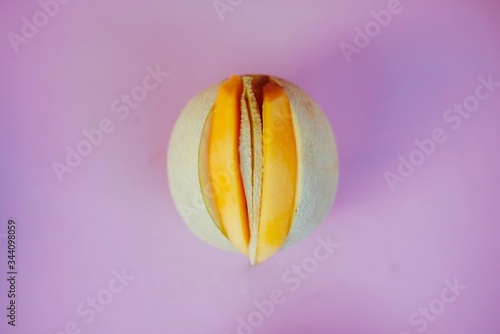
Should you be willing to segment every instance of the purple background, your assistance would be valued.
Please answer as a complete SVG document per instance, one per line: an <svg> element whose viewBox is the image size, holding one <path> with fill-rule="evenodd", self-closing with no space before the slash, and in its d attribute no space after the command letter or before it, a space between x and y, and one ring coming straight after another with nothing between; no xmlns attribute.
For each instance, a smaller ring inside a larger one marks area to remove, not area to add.
<svg viewBox="0 0 500 334"><path fill-rule="evenodd" d="M362 27L373 19L369 11L387 8L388 1L291 1L261 0L243 1L220 20L211 1L114 0L70 1L15 54L7 34L20 34L25 15L29 20L41 8L37 2L5 0L0 4L0 77L1 220L0 233L6 233L8 218L15 218L18 227L17 260L17 327L6 326L6 241L1 238L0 333L54 334L63 331L67 322L76 321L82 333L125 333L237 333L238 317L246 319L256 309L253 302L268 299L272 290L281 289L287 298L254 332L263 334L278 333L398 334L403 331L413 334L422 327L410 325L409 316L439 297L447 279L468 286L424 331L428 333L500 333L500 281L500 169L500 87L456 130L442 119L446 110L474 93L480 75L500 80L500 1L402 0L402 11L348 64L339 46L341 42L353 43L355 26ZM340 183L334 206L322 226L309 239L275 256L261 265L251 268L244 257L215 249L196 238L184 225L174 207L169 193L165 162L169 135L183 105L198 91L232 73L268 73L288 79L305 89L322 106L334 130L340 158ZM103 118L110 118L116 128L60 183L51 166L54 161L64 163L67 145L74 147L83 139L82 130L95 129ZM448 136L413 174L391 192L383 173L397 171L399 154L408 159L417 139L429 138L434 128L442 128ZM109 109L111 102L141 83L148 65L171 73L124 121ZM75 312L78 305L108 286L113 271L124 269L135 278L88 324ZM281 275L312 255L318 241L329 236L342 245L293 292Z"/></svg>

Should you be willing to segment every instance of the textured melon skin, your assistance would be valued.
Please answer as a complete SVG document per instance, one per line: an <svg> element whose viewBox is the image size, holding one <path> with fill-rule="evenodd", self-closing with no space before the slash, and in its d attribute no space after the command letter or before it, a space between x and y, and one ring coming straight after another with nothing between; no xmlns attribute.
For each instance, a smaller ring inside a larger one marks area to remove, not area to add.
<svg viewBox="0 0 500 334"><path fill-rule="evenodd" d="M287 92L290 102L298 139L299 181L298 185L300 200L290 231L284 246L287 247L295 244L310 235L323 221L333 203L338 184L338 157L335 139L327 118L321 109L308 94L298 87L282 79L275 78L276 82L282 86Z"/></svg>
<svg viewBox="0 0 500 334"><path fill-rule="evenodd" d="M209 112L214 104L220 82L208 88L192 98L182 110L172 132L169 145L167 161L167 169L171 194L175 205L182 218L193 233L209 244L224 250L236 252L236 249L223 233L219 229L213 221L205 205L200 185L198 165L199 161L199 149L203 127Z"/></svg>
<svg viewBox="0 0 500 334"><path fill-rule="evenodd" d="M304 239L316 229L325 218L333 202L338 183L338 158L335 140L328 121L320 107L301 89L285 80L272 77L272 79L286 90L290 101L296 136L299 165L298 193L299 199L296 211L289 234L284 246L288 247ZM236 252L235 248L229 240L219 229L212 219L204 202L199 174L199 150L203 127L214 102L221 83L217 83L204 90L191 99L182 110L171 135L167 159L167 170L172 197L175 205L183 220L196 235L209 244L224 250Z"/></svg>

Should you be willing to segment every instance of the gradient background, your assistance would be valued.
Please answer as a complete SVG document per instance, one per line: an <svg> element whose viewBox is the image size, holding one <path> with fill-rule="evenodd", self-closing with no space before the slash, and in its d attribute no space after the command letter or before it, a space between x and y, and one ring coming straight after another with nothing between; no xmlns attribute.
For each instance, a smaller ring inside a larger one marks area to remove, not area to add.
<svg viewBox="0 0 500 334"><path fill-rule="evenodd" d="M403 10L349 65L340 50L340 42L353 43L355 25L362 27L372 19L369 11L387 8L387 1L307 1L247 0L219 20L211 1L109 0L73 1L60 7L60 12L15 54L7 37L8 32L20 33L24 15L30 19L40 8L36 1L4 0L0 6L0 114L0 190L0 233L5 237L9 217L17 220L18 304L16 328L6 325L6 242L1 243L0 333L58 334L70 320L79 324L82 333L214 333L237 333L238 317L246 318L255 309L253 302L265 300L275 288L285 292L286 300L254 333L379 334L418 333L407 321L411 314L440 296L444 280L456 278L468 288L426 329L425 333L500 333L500 170L500 88L455 131L441 119L445 110L474 92L480 74L500 80L500 1L402 0ZM169 135L183 105L198 91L232 73L268 73L288 79L305 89L324 109L337 139L340 163L340 181L336 201L326 220L312 237L251 269L244 257L221 251L198 240L184 225L174 207L169 193L165 162ZM415 147L414 140L428 138L435 127L443 128L449 138L392 193L383 177L386 171L396 172L399 154L407 157ZM74 148L83 137L81 131L94 128L107 116L117 127L60 183L51 168L52 161L64 162L67 144ZM122 121L110 111L110 103L142 82L146 67L158 65L171 75ZM342 246L293 292L281 279L283 273L312 254L317 244L316 238L330 235ZM106 287L113 271L123 268L136 278L88 325L76 313L76 306Z"/></svg>

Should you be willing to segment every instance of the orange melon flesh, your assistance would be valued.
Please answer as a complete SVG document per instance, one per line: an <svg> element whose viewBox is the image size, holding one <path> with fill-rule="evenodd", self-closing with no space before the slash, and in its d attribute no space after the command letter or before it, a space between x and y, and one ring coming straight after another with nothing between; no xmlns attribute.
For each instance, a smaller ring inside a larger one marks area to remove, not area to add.
<svg viewBox="0 0 500 334"><path fill-rule="evenodd" d="M289 100L285 90L276 84L270 82L264 86L263 93L262 119L263 127L263 172L261 206L256 253L256 263L260 263L268 258L282 247L290 229L295 209L295 197L298 168L296 145L291 109Z"/></svg>
<svg viewBox="0 0 500 334"><path fill-rule="evenodd" d="M249 224L244 191L240 169L233 166L239 166L238 140L239 135L241 111L240 101L243 90L242 79L237 76L233 76L225 82L220 87L213 107L208 147L208 157L209 179L216 191L214 198L216 208L219 214L221 224L227 237L239 251L248 256L249 234Z"/></svg>

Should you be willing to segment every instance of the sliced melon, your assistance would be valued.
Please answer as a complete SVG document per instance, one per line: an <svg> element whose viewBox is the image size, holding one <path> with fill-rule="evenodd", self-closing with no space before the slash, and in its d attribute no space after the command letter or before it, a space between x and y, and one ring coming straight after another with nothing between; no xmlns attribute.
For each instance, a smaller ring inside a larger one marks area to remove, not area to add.
<svg viewBox="0 0 500 334"><path fill-rule="evenodd" d="M286 91L280 86L265 76L241 77L233 76L220 86L213 106L208 116L202 133L199 154L199 176L204 199L207 209L216 225L239 251L248 256L252 264L266 260L283 246L292 224L297 205L297 183L299 170L296 139L291 107Z"/></svg>

